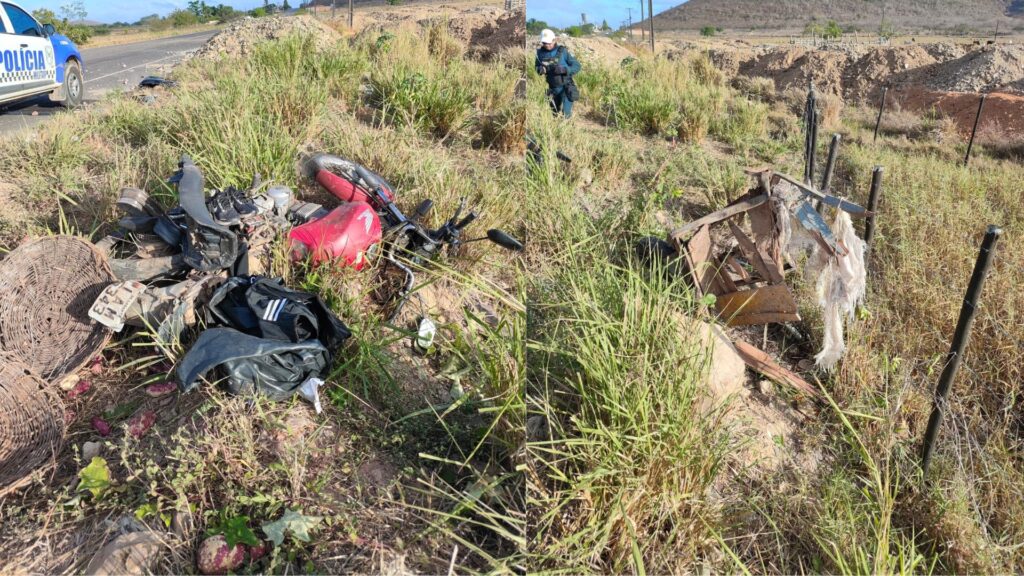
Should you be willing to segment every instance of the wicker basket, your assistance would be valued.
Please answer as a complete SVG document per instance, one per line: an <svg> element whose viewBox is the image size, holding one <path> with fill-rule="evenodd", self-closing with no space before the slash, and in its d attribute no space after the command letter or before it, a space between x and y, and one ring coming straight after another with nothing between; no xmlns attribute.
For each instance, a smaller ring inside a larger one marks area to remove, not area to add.
<svg viewBox="0 0 1024 576"><path fill-rule="evenodd" d="M65 432L64 407L54 388L33 375L27 366L12 358L0 355L0 456L0 495L17 487L26 477L60 450Z"/></svg>
<svg viewBox="0 0 1024 576"><path fill-rule="evenodd" d="M6 352L29 367L34 373L47 382L54 382L81 367L102 349L110 335L108 330L88 317L89 309L99 294L114 278L104 256L91 244L79 238L68 236L53 236L30 241L14 250L0 264L0 352Z"/></svg>

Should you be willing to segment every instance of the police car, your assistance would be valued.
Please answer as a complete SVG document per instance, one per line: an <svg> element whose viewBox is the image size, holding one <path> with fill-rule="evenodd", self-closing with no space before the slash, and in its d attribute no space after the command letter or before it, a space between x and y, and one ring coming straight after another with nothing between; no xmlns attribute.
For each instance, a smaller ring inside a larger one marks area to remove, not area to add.
<svg viewBox="0 0 1024 576"><path fill-rule="evenodd" d="M82 72L82 57L76 46L66 37L57 33L52 24L41 25L31 14L13 2L0 1L0 74L0 105L49 92L51 100L58 101L71 108L82 103L84 94L84 82Z"/></svg>

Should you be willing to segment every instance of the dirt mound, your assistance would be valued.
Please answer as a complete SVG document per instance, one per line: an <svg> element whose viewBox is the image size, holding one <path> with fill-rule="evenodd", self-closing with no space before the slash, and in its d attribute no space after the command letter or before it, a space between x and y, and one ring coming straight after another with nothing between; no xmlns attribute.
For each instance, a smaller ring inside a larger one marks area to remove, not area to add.
<svg viewBox="0 0 1024 576"><path fill-rule="evenodd" d="M851 101L862 101L880 91L881 80L902 72L934 64L939 60L928 50L918 44L909 46L880 48L870 51L847 67L843 75L843 97Z"/></svg>
<svg viewBox="0 0 1024 576"><path fill-rule="evenodd" d="M712 63L728 77L733 77L739 75L742 64L751 61L760 54L752 50L731 47L729 48L715 48L708 50L707 54Z"/></svg>
<svg viewBox="0 0 1024 576"><path fill-rule="evenodd" d="M269 40L278 39L294 34L311 35L318 49L330 48L342 38L336 31L310 16L299 16L278 16L258 18L245 17L231 24L214 36L195 53L194 57L201 58L214 59L226 56L231 57L245 56L251 53L256 44Z"/></svg>
<svg viewBox="0 0 1024 576"><path fill-rule="evenodd" d="M449 20L448 28L452 36L467 44L469 54L486 59L495 56L502 50L508 48L522 48L526 42L525 15L523 11L507 11L491 7L482 7L477 9L460 13Z"/></svg>
<svg viewBox="0 0 1024 576"><path fill-rule="evenodd" d="M970 92L988 92L1007 87L1018 90L1024 78L1024 46L1014 45L999 45L974 50L954 59L911 70L893 77L893 83L905 86L916 86L937 91Z"/></svg>
<svg viewBox="0 0 1024 576"><path fill-rule="evenodd" d="M1024 46L1000 45L968 51L966 46L946 42L939 43L876 47L866 46L851 46L823 49L795 46L752 49L741 47L723 47L709 51L712 60L725 74L772 78L780 92L795 88L805 90L812 79L821 92L840 96L847 102L874 102L883 85L887 83L901 89L916 88L945 92L986 92L995 90L1021 92L1024 87Z"/></svg>
<svg viewBox="0 0 1024 576"><path fill-rule="evenodd" d="M843 95L843 79L846 69L856 61L856 56L852 52L841 50L815 50L799 47L794 47L770 51L740 64L739 73L749 76L769 77L775 80L777 90L781 92L793 88L806 90L811 80L822 93Z"/></svg>
<svg viewBox="0 0 1024 576"><path fill-rule="evenodd" d="M574 56L590 62L598 62L612 66L618 66L624 59L635 56L630 50L610 39L602 37L572 38L563 36L560 41L567 47Z"/></svg>

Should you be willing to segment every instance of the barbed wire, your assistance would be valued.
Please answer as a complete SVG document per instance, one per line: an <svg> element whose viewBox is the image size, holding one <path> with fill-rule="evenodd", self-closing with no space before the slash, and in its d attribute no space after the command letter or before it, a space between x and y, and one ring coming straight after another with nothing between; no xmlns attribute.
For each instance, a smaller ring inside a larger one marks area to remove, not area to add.
<svg viewBox="0 0 1024 576"><path fill-rule="evenodd" d="M1024 350L1024 340L1018 338L1009 332L997 318L985 310L986 319L990 321L997 331L1004 337L1010 340L1023 350Z"/></svg>

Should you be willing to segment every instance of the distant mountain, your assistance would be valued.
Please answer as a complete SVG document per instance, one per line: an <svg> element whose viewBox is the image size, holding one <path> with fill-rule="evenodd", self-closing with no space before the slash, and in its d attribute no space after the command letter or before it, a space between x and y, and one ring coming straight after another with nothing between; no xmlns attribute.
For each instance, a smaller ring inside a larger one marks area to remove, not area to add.
<svg viewBox="0 0 1024 576"><path fill-rule="evenodd" d="M654 16L655 30L694 30L709 26L737 30L776 29L801 30L810 22L834 20L844 27L854 26L862 30L876 30L884 17L899 30L992 30L998 21L1003 31L1024 30L1024 0L691 0Z"/></svg>

